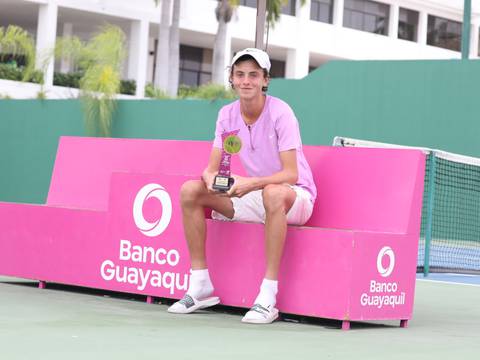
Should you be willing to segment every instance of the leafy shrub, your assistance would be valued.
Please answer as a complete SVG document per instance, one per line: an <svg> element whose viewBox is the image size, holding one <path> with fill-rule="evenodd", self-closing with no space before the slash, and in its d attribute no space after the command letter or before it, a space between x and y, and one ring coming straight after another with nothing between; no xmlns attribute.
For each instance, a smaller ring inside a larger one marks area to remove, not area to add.
<svg viewBox="0 0 480 360"><path fill-rule="evenodd" d="M80 80L83 75L81 72L77 72L73 73L54 73L53 85L60 86L75 88L79 88L80 86Z"/></svg>
<svg viewBox="0 0 480 360"><path fill-rule="evenodd" d="M83 72L74 72L70 73L54 73L54 85L75 88L80 88L80 81L84 74ZM136 84L134 80L121 80L120 85L120 94L135 95L136 88Z"/></svg>
<svg viewBox="0 0 480 360"><path fill-rule="evenodd" d="M120 93L122 94L131 95L135 95L136 91L136 84L135 80L121 80L120 87Z"/></svg>
<svg viewBox="0 0 480 360"><path fill-rule="evenodd" d="M22 57L24 64L22 81L29 81L32 77L34 70L35 47L33 38L29 34L27 31L15 25L10 25L7 27L0 27L0 48L2 52L0 58L4 59L8 58L13 59L17 57ZM16 63L14 62L14 67L16 67Z"/></svg>
<svg viewBox="0 0 480 360"><path fill-rule="evenodd" d="M222 85L214 84L208 83L210 84L205 84L198 87L190 87L183 85L179 87L178 98L194 98L211 100L224 99L235 99L235 94L231 89L227 89Z"/></svg>
<svg viewBox="0 0 480 360"><path fill-rule="evenodd" d="M0 64L0 78L8 80L21 81L21 80L23 76L21 69L16 67L16 66L9 64Z"/></svg>
<svg viewBox="0 0 480 360"><path fill-rule="evenodd" d="M145 97L147 97L157 99L169 99L170 97L163 91L159 89L153 88L155 87L151 84L147 84L145 88Z"/></svg>
<svg viewBox="0 0 480 360"><path fill-rule="evenodd" d="M0 79L10 80L17 81L23 81L25 74L25 67L18 67L14 64L0 64ZM33 71L30 75L31 77L30 82L37 83L42 83L43 77L42 73L39 71Z"/></svg>

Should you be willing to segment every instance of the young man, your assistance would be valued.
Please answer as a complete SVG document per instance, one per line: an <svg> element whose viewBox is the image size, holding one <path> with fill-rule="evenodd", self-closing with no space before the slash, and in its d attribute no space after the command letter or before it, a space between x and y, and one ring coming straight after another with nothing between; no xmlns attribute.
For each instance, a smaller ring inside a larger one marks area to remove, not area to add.
<svg viewBox="0 0 480 360"><path fill-rule="evenodd" d="M216 126L215 139L207 168L203 171L202 180L187 181L181 189L181 202L185 235L188 243L192 268L189 288L184 298L172 305L167 311L175 313L188 313L219 303L219 298L212 296L214 289L209 276L205 255L206 225L204 207L213 209L212 218L224 220L265 223L266 272L257 297L252 307L243 318L244 323L272 323L278 316L278 311L275 307L278 284L278 273L288 224L303 225L311 216L316 193L311 171L303 153L298 122L291 108L281 100L265 94L269 82L270 60L266 53L257 49L249 48L237 53L232 59L230 73L230 83L240 99L220 109ZM235 183L227 193L220 193L213 190L212 185L220 165L222 150L222 133L238 130L242 145L239 155L249 177L234 176Z"/></svg>

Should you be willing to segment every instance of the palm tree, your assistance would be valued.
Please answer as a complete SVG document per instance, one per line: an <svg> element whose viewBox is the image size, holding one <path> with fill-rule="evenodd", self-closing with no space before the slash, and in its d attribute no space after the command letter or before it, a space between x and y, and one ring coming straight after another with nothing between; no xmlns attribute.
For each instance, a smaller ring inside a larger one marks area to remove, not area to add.
<svg viewBox="0 0 480 360"><path fill-rule="evenodd" d="M172 0L161 0L161 16L158 34L158 41L155 62L156 66L155 69L154 84L156 88L166 93L168 90L169 72L170 44L169 46L170 36L170 16ZM157 7L160 0L154 0Z"/></svg>
<svg viewBox="0 0 480 360"><path fill-rule="evenodd" d="M224 84L224 75L226 67L225 60L225 48L227 27L232 17L233 12L239 4L239 0L219 0L215 13L218 23L218 27L215 39L213 53L212 76L212 83L219 84ZM276 23L280 20L281 11L282 7L288 3L288 0L267 0L267 23L273 28ZM306 0L300 0L301 5L304 5Z"/></svg>
<svg viewBox="0 0 480 360"><path fill-rule="evenodd" d="M224 75L226 66L225 61L226 41L227 27L232 17L234 10L239 5L239 0L220 0L216 6L215 13L218 24L217 32L215 38L213 51L212 72L212 83L217 84L224 84Z"/></svg>
<svg viewBox="0 0 480 360"><path fill-rule="evenodd" d="M33 39L26 30L14 25L10 25L5 29L4 27L0 27L0 53L8 54L13 56L22 55L25 57L25 68L23 74L23 81L29 81L34 71L35 48Z"/></svg>
<svg viewBox="0 0 480 360"><path fill-rule="evenodd" d="M88 135L110 136L111 132L113 114L116 107L116 97L120 89L120 82L121 66L126 54L125 45L125 35L120 28L112 25L105 25L100 30L90 41L84 42L77 37L70 37L58 39L54 50L55 57L59 58L67 56L71 58L82 71L83 75L80 82L81 97L85 113L85 121Z"/></svg>
<svg viewBox="0 0 480 360"><path fill-rule="evenodd" d="M158 40L155 63L155 69L154 84L156 89L173 97L177 95L178 90L179 68L179 24L181 0L161 0L162 1L160 25L159 24ZM170 15L173 1L173 6L172 23L170 26ZM153 0L158 7L159 0Z"/></svg>
<svg viewBox="0 0 480 360"><path fill-rule="evenodd" d="M179 79L179 36L179 28L180 10L181 0L174 0L173 6L172 23L170 31L170 40L169 63L168 94L169 96L173 97L177 96L178 91Z"/></svg>

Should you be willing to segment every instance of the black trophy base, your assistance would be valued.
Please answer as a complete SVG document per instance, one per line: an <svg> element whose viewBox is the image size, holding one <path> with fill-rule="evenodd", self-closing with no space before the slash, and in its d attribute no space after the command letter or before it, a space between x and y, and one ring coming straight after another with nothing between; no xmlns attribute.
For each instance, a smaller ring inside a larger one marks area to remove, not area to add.
<svg viewBox="0 0 480 360"><path fill-rule="evenodd" d="M213 189L222 192L227 192L232 186L235 180L231 177L224 176L220 175L216 175L218 176L215 176L214 182L212 186Z"/></svg>

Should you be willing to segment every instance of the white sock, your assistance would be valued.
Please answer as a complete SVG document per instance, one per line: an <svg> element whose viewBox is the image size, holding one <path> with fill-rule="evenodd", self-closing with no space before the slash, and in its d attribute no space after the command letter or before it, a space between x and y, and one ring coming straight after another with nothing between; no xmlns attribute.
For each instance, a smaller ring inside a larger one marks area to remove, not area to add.
<svg viewBox="0 0 480 360"><path fill-rule="evenodd" d="M191 270L188 292L187 290L187 294L195 298L195 299L202 300L208 297L212 294L214 289L211 281L209 275L208 269L203 269L199 270Z"/></svg>
<svg viewBox="0 0 480 360"><path fill-rule="evenodd" d="M276 280L263 279L260 289L260 291L254 303L259 304L265 307L270 307L268 306L274 307L276 303L276 295L278 291L278 281Z"/></svg>

